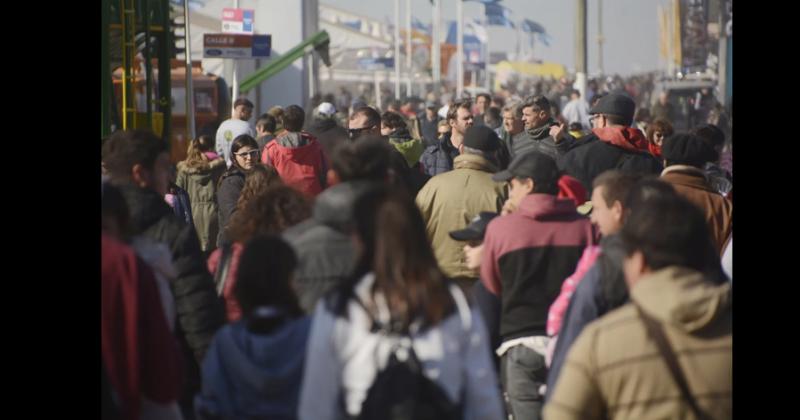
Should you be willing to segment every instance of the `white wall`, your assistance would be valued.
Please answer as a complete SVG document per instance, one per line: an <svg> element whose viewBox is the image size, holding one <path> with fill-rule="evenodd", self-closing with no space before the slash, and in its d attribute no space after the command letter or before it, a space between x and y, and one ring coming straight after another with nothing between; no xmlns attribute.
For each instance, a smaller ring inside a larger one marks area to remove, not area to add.
<svg viewBox="0 0 800 420"><path fill-rule="evenodd" d="M270 59L261 59L261 66L267 65L282 54L317 32L318 0L239 0L239 8L255 10L255 33L272 35L272 49ZM254 117L276 105L285 106L293 104L307 105L308 86L307 59L298 59L290 66L249 92L246 96L255 103ZM203 33L221 32L221 22L212 31L209 24L201 27L192 20L192 43L193 59L202 59L202 41ZM232 82L232 71L231 60L203 59L204 70L222 76L230 86ZM234 0L209 0L202 9L192 13L193 18L195 13L220 21L223 7L233 7ZM256 71L256 60L239 60L239 81ZM256 103L256 89L260 90L260 103Z"/></svg>

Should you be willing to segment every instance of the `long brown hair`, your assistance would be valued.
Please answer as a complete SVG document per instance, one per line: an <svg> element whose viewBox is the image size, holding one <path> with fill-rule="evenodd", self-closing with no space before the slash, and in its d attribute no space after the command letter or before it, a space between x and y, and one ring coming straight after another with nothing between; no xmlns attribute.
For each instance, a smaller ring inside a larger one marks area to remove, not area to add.
<svg viewBox="0 0 800 420"><path fill-rule="evenodd" d="M357 233L363 244L364 250L354 275L344 287L344 296L351 296L354 287L364 274L372 271L376 277L372 293L380 291L386 299L391 315L393 328L406 332L413 321L420 320L423 328L434 326L455 310L455 305L448 289L449 282L439 268L427 236L423 219L412 199L400 192L391 192L382 189L366 193L355 205L355 216Z"/></svg>
<svg viewBox="0 0 800 420"><path fill-rule="evenodd" d="M215 141L210 135L202 135L190 141L187 151L187 156L183 164L190 168L195 168L207 164L209 160L205 154L205 153L214 149Z"/></svg>
<svg viewBox="0 0 800 420"><path fill-rule="evenodd" d="M247 204L251 200L255 197L263 193L269 187L275 185L282 184L282 181L276 169L270 166L258 163L253 165L252 169L246 174L245 182L237 203L237 210L242 210Z"/></svg>

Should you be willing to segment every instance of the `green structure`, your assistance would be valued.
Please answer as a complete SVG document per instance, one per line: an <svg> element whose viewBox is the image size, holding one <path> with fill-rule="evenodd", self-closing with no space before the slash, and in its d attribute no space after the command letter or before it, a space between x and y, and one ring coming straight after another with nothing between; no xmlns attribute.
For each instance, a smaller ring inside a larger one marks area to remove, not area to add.
<svg viewBox="0 0 800 420"><path fill-rule="evenodd" d="M170 19L171 6L169 0L102 0L101 37L101 138L111 134L112 126L123 129L138 128L157 129L156 118L162 123L160 133L164 139L169 139L171 110L170 59L175 56L173 36L174 27ZM145 93L145 110L136 110L134 59L140 52L144 60L146 86ZM116 98L113 86L112 70L122 67L121 98ZM159 78L156 91L153 88L153 59L157 60ZM117 108L117 101L122 105Z"/></svg>

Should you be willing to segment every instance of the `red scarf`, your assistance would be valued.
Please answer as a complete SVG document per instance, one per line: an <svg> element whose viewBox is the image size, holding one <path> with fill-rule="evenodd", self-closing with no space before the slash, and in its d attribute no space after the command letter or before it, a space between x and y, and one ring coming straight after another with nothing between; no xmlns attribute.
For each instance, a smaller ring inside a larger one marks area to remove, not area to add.
<svg viewBox="0 0 800 420"><path fill-rule="evenodd" d="M662 159L661 149L662 148L654 143L648 143L648 149L651 154L655 157L659 159Z"/></svg>
<svg viewBox="0 0 800 420"><path fill-rule="evenodd" d="M591 130L600 140L609 144L634 152L648 152L648 142L643 134L639 129L632 127L604 127Z"/></svg>

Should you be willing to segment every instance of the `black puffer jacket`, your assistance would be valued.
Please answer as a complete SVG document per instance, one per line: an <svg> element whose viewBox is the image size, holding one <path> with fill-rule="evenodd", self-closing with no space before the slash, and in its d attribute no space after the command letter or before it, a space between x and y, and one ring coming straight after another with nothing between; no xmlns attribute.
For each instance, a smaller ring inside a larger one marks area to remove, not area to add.
<svg viewBox="0 0 800 420"><path fill-rule="evenodd" d="M233 168L222 175L219 188L217 193L217 197L219 212L219 235L217 241L219 248L230 243L226 234L226 229L236 209L239 197L244 186L245 180L245 173L239 169Z"/></svg>
<svg viewBox="0 0 800 420"><path fill-rule="evenodd" d="M424 170L427 175L434 176L449 171L453 169L453 159L459 155L459 151L454 147L450 141L451 134L449 133L443 136L436 145L428 147L423 153L420 159Z"/></svg>
<svg viewBox="0 0 800 420"><path fill-rule="evenodd" d="M334 118L315 118L309 126L308 131L310 133L315 137L316 137L322 147L326 157L330 158L335 147L340 143L348 140L348 133L346 129L337 123Z"/></svg>
<svg viewBox="0 0 800 420"><path fill-rule="evenodd" d="M540 127L526 131L524 135L519 135L511 137L509 142L511 155L512 160L517 157L532 151L536 151L547 155L557 160L572 147L574 141L569 135L557 143L549 133L551 127L559 124L552 118L546 123Z"/></svg>
<svg viewBox="0 0 800 420"><path fill-rule="evenodd" d="M654 157L645 151L635 151L631 148L620 147L601 140L596 134L591 133L580 140L571 150L561 157L559 167L581 182L589 194L591 194L593 179L602 172L613 169L617 169L625 173L659 175L663 168L661 163Z"/></svg>
<svg viewBox="0 0 800 420"><path fill-rule="evenodd" d="M312 218L286 230L282 235L293 248L299 261L293 282L294 287L302 308L309 313L313 311L319 298L350 275L354 266L356 255L347 230L353 221L353 206L359 196L380 185L370 181L349 181L330 187L317 196L313 211Z"/></svg>
<svg viewBox="0 0 800 420"><path fill-rule="evenodd" d="M170 284L175 303L177 318L175 333L184 354L186 380L184 397L190 400L199 389L199 365L202 361L214 335L225 322L225 316L222 302L217 296L212 278L206 267L194 226L187 224L175 215L162 197L154 191L131 185L121 185L120 190L124 197L130 212L131 233L164 243L169 247L177 276Z"/></svg>

